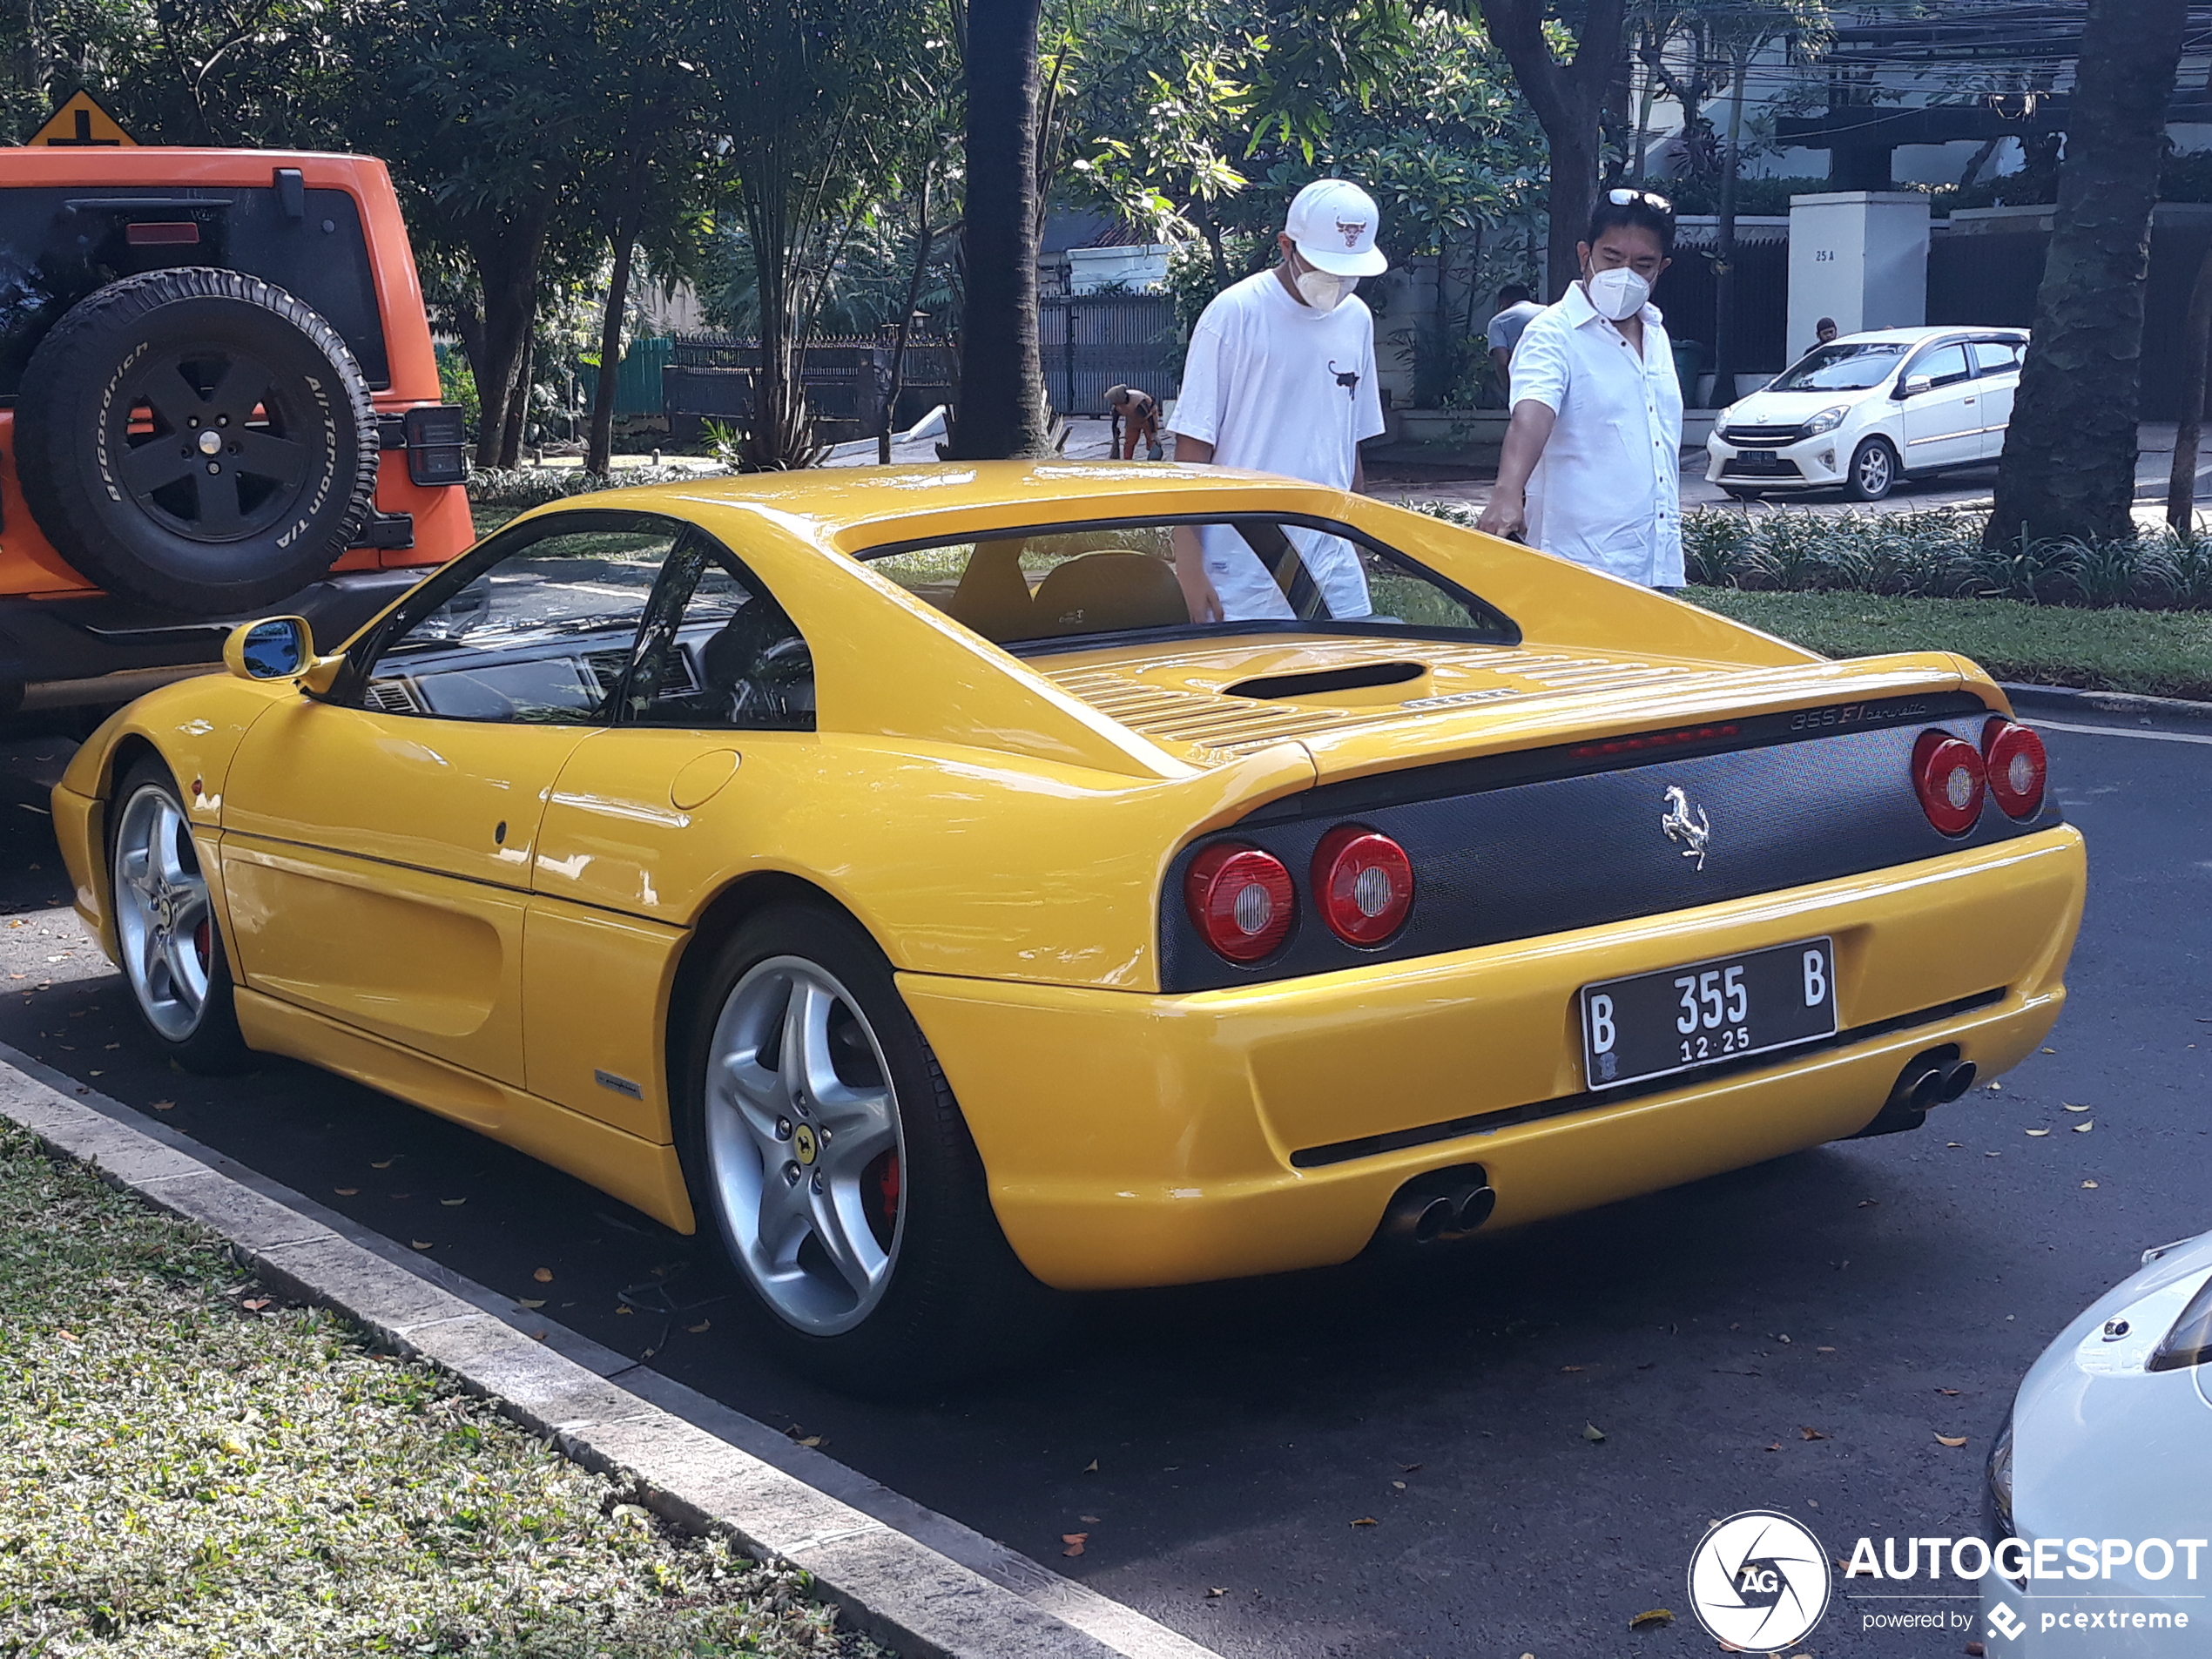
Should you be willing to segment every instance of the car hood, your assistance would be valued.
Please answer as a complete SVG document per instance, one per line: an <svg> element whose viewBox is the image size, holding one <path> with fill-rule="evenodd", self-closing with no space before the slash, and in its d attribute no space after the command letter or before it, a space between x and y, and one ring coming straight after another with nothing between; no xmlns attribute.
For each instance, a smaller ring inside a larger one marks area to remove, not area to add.
<svg viewBox="0 0 2212 1659"><path fill-rule="evenodd" d="M1796 425L1824 410L1840 404L1848 405L1881 395L1879 388L1853 392L1790 392L1758 391L1739 401L1726 410L1727 421L1732 425Z"/></svg>
<svg viewBox="0 0 2212 1659"><path fill-rule="evenodd" d="M2091 1305L2047 1347L2021 1385L2014 1406L2014 1516L2023 1537L2178 1537L2206 1534L2202 1471L2212 1463L2212 1379L2204 1366L2151 1372L2147 1360L2212 1271L2212 1232L2155 1251L2143 1268ZM2130 1329L2117 1340L2105 1340L2107 1323L2125 1319Z"/></svg>

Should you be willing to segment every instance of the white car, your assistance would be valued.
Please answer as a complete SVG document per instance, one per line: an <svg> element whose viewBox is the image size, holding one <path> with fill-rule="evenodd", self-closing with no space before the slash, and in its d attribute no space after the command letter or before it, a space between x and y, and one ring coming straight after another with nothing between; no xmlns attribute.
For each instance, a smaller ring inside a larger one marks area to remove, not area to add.
<svg viewBox="0 0 2212 1659"><path fill-rule="evenodd" d="M1840 487L1857 501L1880 501L1899 480L1996 460L2001 450L2029 335L2021 329L1951 327L1885 328L1848 335L1815 348L1769 383L1721 413L1708 440L1708 480L1740 500L1773 492Z"/></svg>
<svg viewBox="0 0 2212 1659"><path fill-rule="evenodd" d="M2177 1659L2212 1651L2212 1233L2146 1252L2141 1270L2094 1304L2063 1331L2027 1373L1989 1459L1990 1541L2000 1564L1982 1580L1982 1634L1986 1652L2033 1659Z"/></svg>

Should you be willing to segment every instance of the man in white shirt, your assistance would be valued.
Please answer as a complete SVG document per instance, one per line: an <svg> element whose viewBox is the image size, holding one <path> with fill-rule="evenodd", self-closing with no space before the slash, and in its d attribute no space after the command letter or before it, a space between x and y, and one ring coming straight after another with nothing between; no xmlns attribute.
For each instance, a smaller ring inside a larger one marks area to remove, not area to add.
<svg viewBox="0 0 2212 1659"><path fill-rule="evenodd" d="M1660 312L1648 303L1651 286L1669 263L1675 220L1666 200L1639 190L1615 189L1599 199L1580 252L1583 276L1524 330L1512 361L1512 411L1496 483L1478 527L1650 587L1671 590L1683 584L1679 500L1682 395Z"/></svg>
<svg viewBox="0 0 2212 1659"><path fill-rule="evenodd" d="M1322 179L1308 185L1295 197L1278 240L1280 264L1236 284L1213 299L1193 330L1171 426L1177 462L1209 463L1273 472L1345 490L1364 487L1357 444L1385 430L1376 377L1372 313L1352 293L1359 278L1381 273L1388 262L1374 244L1379 212L1367 192L1346 180ZM1290 618L1289 570L1272 575L1231 526L1204 526L1176 530L1177 569L1194 622ZM1355 550L1340 537L1285 527L1332 618L1371 615L1366 583Z"/></svg>

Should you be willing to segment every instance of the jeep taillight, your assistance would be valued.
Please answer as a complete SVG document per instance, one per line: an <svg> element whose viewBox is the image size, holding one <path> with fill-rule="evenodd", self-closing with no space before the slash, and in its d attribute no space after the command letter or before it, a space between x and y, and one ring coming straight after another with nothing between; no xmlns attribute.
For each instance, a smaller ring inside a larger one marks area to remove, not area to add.
<svg viewBox="0 0 2212 1659"><path fill-rule="evenodd" d="M1188 910L1199 934L1213 949L1226 959L1241 963L1255 961L1272 952L1286 935L1294 919L1295 900L1291 879L1285 865L1271 854L1247 844L1227 842L1211 846L1192 862L1184 881Z"/></svg>
<svg viewBox="0 0 2212 1659"><path fill-rule="evenodd" d="M1987 786L1987 775L1982 754L1971 745L1940 730L1924 732L1916 743L1912 760L1913 782L1923 809L1932 825L1946 836L1965 834L1979 819Z"/></svg>
<svg viewBox="0 0 2212 1659"><path fill-rule="evenodd" d="M418 486L442 486L462 483L466 477L464 411L447 405L411 408L403 417L403 442L410 480Z"/></svg>
<svg viewBox="0 0 2212 1659"><path fill-rule="evenodd" d="M2047 760L2044 745L2033 730L2007 720L1993 718L1985 728L1983 753L1989 792L2000 809L2009 817L2020 821L2034 817L2042 806L2047 773Z"/></svg>

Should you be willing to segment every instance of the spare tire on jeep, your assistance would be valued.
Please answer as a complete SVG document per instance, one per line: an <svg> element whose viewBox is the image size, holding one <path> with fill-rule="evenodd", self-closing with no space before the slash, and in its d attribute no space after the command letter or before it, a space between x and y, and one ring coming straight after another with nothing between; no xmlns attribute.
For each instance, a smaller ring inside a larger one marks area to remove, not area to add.
<svg viewBox="0 0 2212 1659"><path fill-rule="evenodd" d="M292 594L320 577L356 537L372 506L379 448L368 385L347 343L315 311L286 291L251 276L220 268L179 267L146 273L105 287L72 308L40 343L28 364L17 404L15 454L24 495L45 536L80 573L114 594L172 611L206 617L244 611Z"/></svg>

